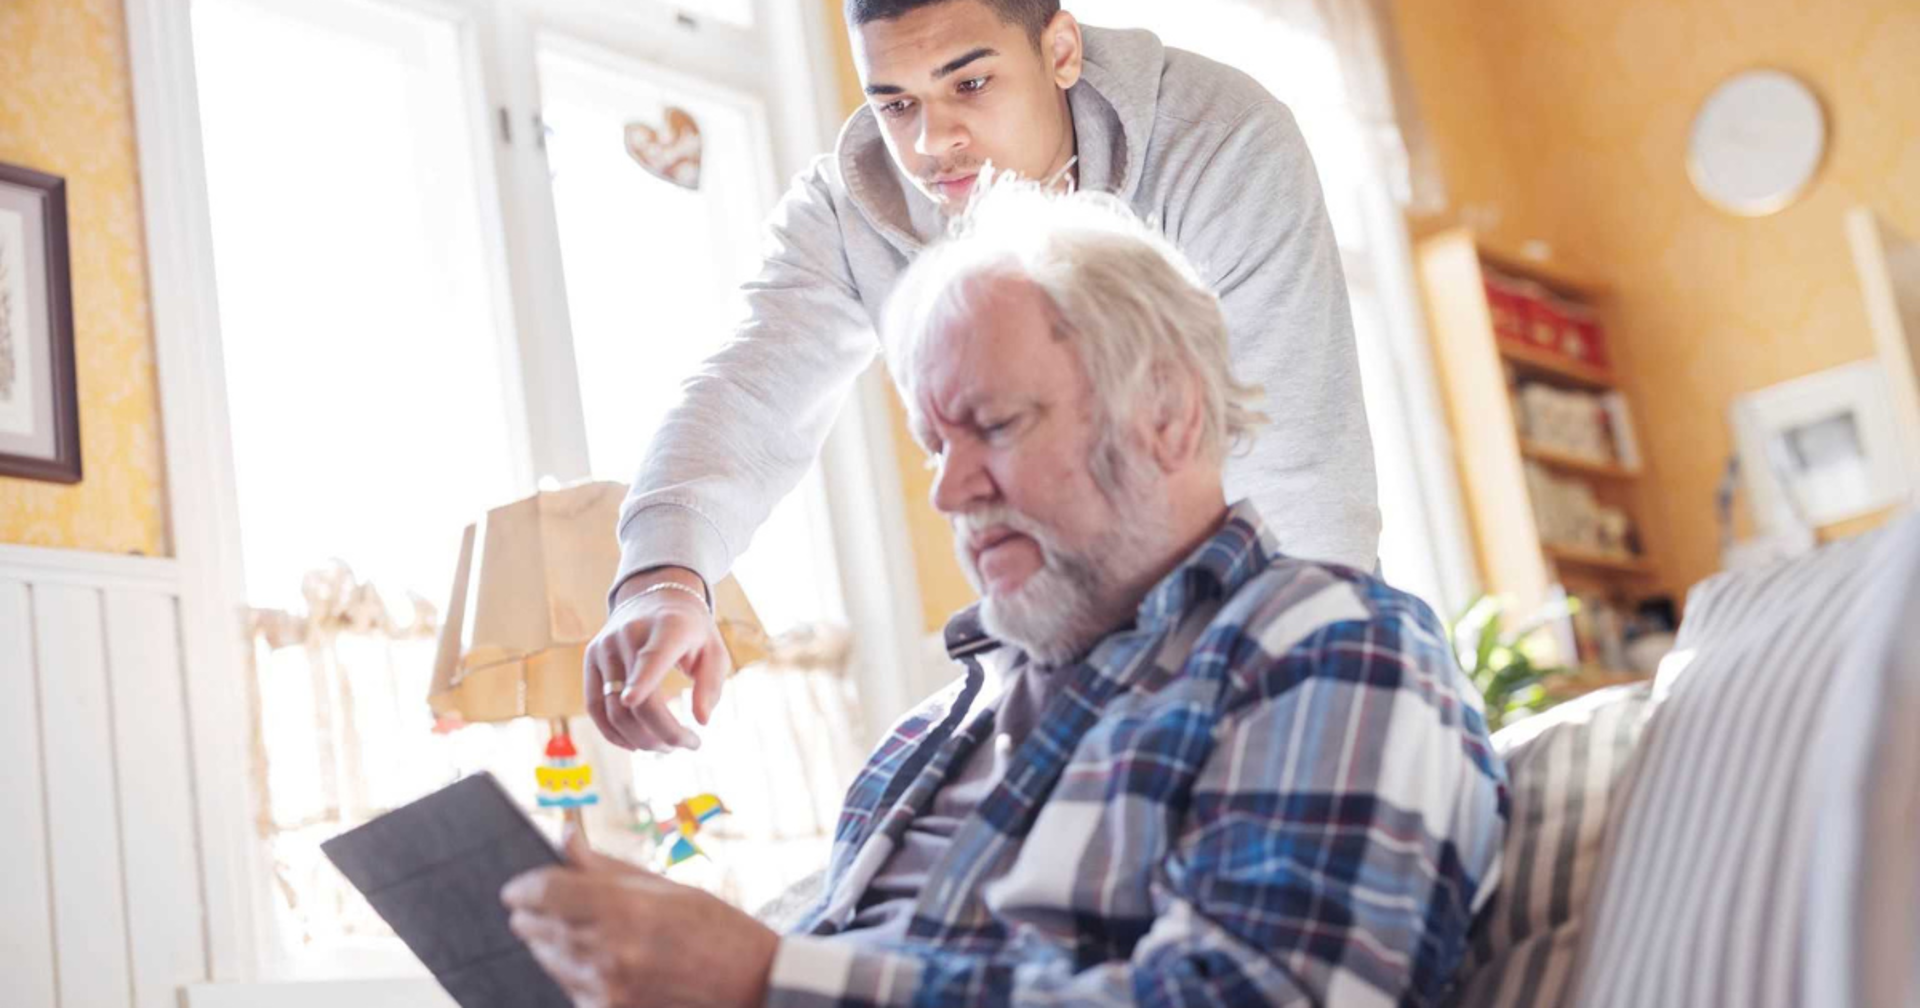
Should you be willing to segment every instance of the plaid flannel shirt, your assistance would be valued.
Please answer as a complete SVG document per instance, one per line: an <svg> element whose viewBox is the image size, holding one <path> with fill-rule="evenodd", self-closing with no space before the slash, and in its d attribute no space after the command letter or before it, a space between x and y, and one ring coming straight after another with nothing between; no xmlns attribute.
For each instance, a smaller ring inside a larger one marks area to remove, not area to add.
<svg viewBox="0 0 1920 1008"><path fill-rule="evenodd" d="M1212 538L1147 594L1133 625L1102 640L1082 662L1050 673L1067 677L993 791L958 828L919 897L904 940L884 942L845 929L867 884L948 777L993 730L992 707L970 714L992 662L1018 659L964 614L948 627L949 650L966 666L965 678L902 720L873 754L847 794L821 900L781 944L770 976L770 1006L940 1006L1016 1004L1432 1004L1445 990L1465 947L1471 919L1496 883L1508 802L1503 769L1490 748L1478 699L1425 604L1360 572L1282 557L1253 507L1242 502Z"/></svg>

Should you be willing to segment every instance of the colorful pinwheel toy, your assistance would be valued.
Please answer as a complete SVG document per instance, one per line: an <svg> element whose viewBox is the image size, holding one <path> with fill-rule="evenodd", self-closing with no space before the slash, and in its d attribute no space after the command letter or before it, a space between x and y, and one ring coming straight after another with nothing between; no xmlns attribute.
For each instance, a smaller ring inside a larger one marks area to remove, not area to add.
<svg viewBox="0 0 1920 1008"><path fill-rule="evenodd" d="M693 841L705 823L717 816L728 813L728 809L716 795L707 792L677 803L672 817L656 823L654 829L665 850L663 867L670 868L694 857L705 855ZM671 836L671 844L666 841Z"/></svg>

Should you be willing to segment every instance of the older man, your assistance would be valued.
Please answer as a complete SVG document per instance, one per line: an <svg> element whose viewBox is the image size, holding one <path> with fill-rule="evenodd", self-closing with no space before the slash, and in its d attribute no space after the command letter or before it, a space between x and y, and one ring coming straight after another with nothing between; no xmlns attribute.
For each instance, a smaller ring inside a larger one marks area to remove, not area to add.
<svg viewBox="0 0 1920 1008"><path fill-rule="evenodd" d="M1441 994L1464 948L1470 918L1496 882L1506 791L1474 696L1427 607L1360 571L1281 556L1258 509L1223 498L1222 460L1252 429L1256 391L1233 380L1220 306L1176 250L1111 198L990 185L958 236L918 260L889 307L884 336L919 439L939 467L933 503L954 522L964 565L985 600L949 624L948 648L966 676L898 725L851 786L822 897L796 931L782 939L704 896L580 853L583 866L534 874L508 891L516 926L559 979L590 1004L966 1005L1016 1003L1429 1004Z"/></svg>

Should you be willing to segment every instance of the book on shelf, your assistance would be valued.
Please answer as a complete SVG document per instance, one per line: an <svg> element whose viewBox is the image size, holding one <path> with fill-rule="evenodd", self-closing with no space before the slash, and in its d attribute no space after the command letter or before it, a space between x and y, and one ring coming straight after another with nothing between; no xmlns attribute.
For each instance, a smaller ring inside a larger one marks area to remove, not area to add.
<svg viewBox="0 0 1920 1008"><path fill-rule="evenodd" d="M1634 472L1640 472L1643 463L1631 410L1624 393L1617 390L1603 394L1601 402L1611 434L1617 462L1622 468Z"/></svg>

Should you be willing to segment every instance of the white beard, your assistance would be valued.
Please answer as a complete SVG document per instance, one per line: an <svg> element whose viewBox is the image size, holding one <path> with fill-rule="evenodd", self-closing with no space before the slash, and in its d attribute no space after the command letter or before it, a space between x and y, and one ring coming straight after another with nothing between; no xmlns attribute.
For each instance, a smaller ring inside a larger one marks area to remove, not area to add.
<svg viewBox="0 0 1920 1008"><path fill-rule="evenodd" d="M958 542L965 543L971 530L1002 526L1033 539L1042 554L1042 567L1015 590L997 596L984 591L979 574L965 555L960 560L970 582L984 597L980 612L983 626L996 639L1020 647L1038 663L1057 667L1084 655L1093 645L1128 621L1140 602L1141 578L1158 567L1170 538L1167 520L1149 481L1133 470L1111 496L1117 513L1109 529L1083 552L1064 549L1050 529L1007 507L995 505L965 514L957 523Z"/></svg>

